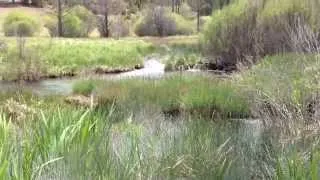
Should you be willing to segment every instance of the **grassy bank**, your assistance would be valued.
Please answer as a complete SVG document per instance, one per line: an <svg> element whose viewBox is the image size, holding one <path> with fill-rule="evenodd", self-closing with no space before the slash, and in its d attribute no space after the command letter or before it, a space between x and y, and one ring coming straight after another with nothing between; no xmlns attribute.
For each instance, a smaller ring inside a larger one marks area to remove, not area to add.
<svg viewBox="0 0 320 180"><path fill-rule="evenodd" d="M0 47L8 47L0 50L0 55L1 59L0 63L1 77L5 80L16 80L20 79L27 80L36 80L40 78L52 77L71 76L76 75L82 72L97 73L107 73L128 71L141 66L145 57L152 54L158 55L159 61L167 65L165 70L172 71L191 68L198 63L203 62L203 58L200 51L197 36L183 37L159 38L124 38L119 40L107 39L61 39L39 38L27 38L23 39L15 38L4 38L0 39L4 45ZM16 68L16 64L22 65Z"/></svg>
<svg viewBox="0 0 320 180"><path fill-rule="evenodd" d="M116 41L111 39L105 40L96 40L64 39L30 38L19 40L10 38L6 38L2 41L9 47L1 53L2 61L0 67L3 79L16 79L20 72L28 74L37 73L41 76L60 76L66 74L77 74L83 70L93 70L100 67L104 71L108 72L116 69L120 70L133 69L137 65L142 65L143 63L144 56L153 52L154 48L151 44L138 40L120 40ZM15 66L18 63L26 66L22 70ZM9 69L11 71L5 71Z"/></svg>
<svg viewBox="0 0 320 180"><path fill-rule="evenodd" d="M75 84L74 89L75 93L89 94L92 89L96 95L101 106L115 103L125 111L135 111L150 106L160 109L162 111L171 115L176 115L185 111L208 117L212 116L219 117L247 117L250 113L248 108L247 99L243 98L239 92L237 86L233 86L231 81L216 79L208 76L200 75L176 75L160 80L147 80L132 79L113 82L108 82L98 81L94 82L90 81L81 81Z"/></svg>

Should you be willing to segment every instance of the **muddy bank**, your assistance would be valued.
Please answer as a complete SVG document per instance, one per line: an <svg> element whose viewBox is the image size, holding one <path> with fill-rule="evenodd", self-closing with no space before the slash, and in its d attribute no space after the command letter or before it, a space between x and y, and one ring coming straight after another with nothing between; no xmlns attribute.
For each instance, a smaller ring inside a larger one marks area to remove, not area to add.
<svg viewBox="0 0 320 180"><path fill-rule="evenodd" d="M47 73L32 72L24 74L17 78L8 80L7 79L2 77L2 81L15 82L22 81L29 82L33 82L43 80L51 79L72 78L79 76L87 76L98 75L119 74L127 72L135 71L136 70L143 69L143 65L138 64L133 67L128 68L130 67L121 68L123 67L113 68L105 66L100 66L92 68L88 68L80 70L81 71L71 70L67 70L54 73L51 72Z"/></svg>

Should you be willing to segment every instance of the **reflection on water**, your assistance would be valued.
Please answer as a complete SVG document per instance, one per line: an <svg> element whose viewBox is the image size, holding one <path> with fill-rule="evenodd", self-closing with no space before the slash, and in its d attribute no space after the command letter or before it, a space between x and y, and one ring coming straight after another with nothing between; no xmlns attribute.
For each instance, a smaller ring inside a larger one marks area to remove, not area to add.
<svg viewBox="0 0 320 180"><path fill-rule="evenodd" d="M28 90L37 95L43 96L52 95L70 95L72 92L72 87L75 82L80 80L87 79L96 79L109 80L107 81L113 80L117 81L118 80L132 78L155 79L163 78L164 76L168 76L180 74L182 75L189 74L194 74L195 72L181 72L165 73L165 65L156 60L158 59L152 58L144 62L144 68L137 70L132 71L118 74L92 75L84 77L84 76L72 78L63 78L43 80L38 82L29 83L25 83L21 84L13 82L0 82L0 92L13 91L24 90ZM198 74L205 74L205 72L196 72Z"/></svg>
<svg viewBox="0 0 320 180"><path fill-rule="evenodd" d="M21 84L13 82L0 82L0 92L23 90L28 90L37 95L43 96L50 95L70 95L72 92L72 87L75 82L82 79L96 79L113 80L117 80L129 78L152 78L150 79L157 78L162 78L165 73L164 69L165 65L153 58L148 60L144 64L144 68L141 69L114 75L107 75L93 76L85 77L69 78L55 79L43 80L38 82Z"/></svg>
<svg viewBox="0 0 320 180"><path fill-rule="evenodd" d="M37 82L29 83L23 83L23 84L12 82L0 82L0 92L12 92L16 91L23 90L29 91L37 95L43 96L52 95L68 95L72 93L72 89L73 83L76 81L73 79L54 79L50 80L46 80Z"/></svg>

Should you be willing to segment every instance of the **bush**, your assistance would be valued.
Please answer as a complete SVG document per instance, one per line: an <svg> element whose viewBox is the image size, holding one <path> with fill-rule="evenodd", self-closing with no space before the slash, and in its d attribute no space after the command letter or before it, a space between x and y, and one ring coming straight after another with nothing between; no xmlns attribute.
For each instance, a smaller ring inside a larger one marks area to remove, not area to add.
<svg viewBox="0 0 320 180"><path fill-rule="evenodd" d="M63 28L63 33L65 37L87 37L90 32L94 29L95 25L95 18L92 12L89 11L89 10L82 6L76 6L74 7L68 11L68 13L64 16L62 24ZM47 16L45 19L45 27L48 29L51 36L57 36L58 34L58 20L56 17L52 16Z"/></svg>
<svg viewBox="0 0 320 180"><path fill-rule="evenodd" d="M76 16L72 15L73 14L69 14L65 16L63 20L63 33L65 37L80 37L82 34L83 29L82 28L82 23L81 19Z"/></svg>
<svg viewBox="0 0 320 180"><path fill-rule="evenodd" d="M220 61L223 66L234 66L239 63L250 63L254 62L262 56L274 54L281 52L304 51L312 51L301 47L307 44L314 46L317 36L319 28L318 18L319 16L316 10L319 5L316 0L308 0L304 1L294 0L285 0L283 1L269 0L264 1L256 0L254 2L246 0L239 0L224 8L214 12L210 21L207 25L203 34L202 44L206 51ZM297 50L298 46L301 50Z"/></svg>
<svg viewBox="0 0 320 180"><path fill-rule="evenodd" d="M32 36L38 31L40 27L38 23L29 15L18 12L11 12L5 19L3 25L4 32L6 36L17 36L15 35L22 36Z"/></svg>
<svg viewBox="0 0 320 180"><path fill-rule="evenodd" d="M200 30L204 30L205 25L209 22L210 22L211 18L210 16L201 16L200 19ZM198 22L193 22L196 23Z"/></svg>
<svg viewBox="0 0 320 180"><path fill-rule="evenodd" d="M135 29L135 33L139 36L161 36L182 35L187 35L192 33L195 31L191 28L193 27L185 18L180 15L176 14L171 14L169 10L162 7L157 7L152 10L148 11L144 17L139 20L137 24Z"/></svg>
<svg viewBox="0 0 320 180"><path fill-rule="evenodd" d="M123 17L119 16L110 16L109 23L109 35L112 37L116 37L116 38L128 36L130 33L129 22L124 19ZM97 16L97 19L98 29L101 36L106 33L105 17L103 16Z"/></svg>
<svg viewBox="0 0 320 180"><path fill-rule="evenodd" d="M51 37L55 37L58 36L58 29L57 25L58 23L58 19L54 16L46 16L44 20L45 21L45 25L44 25L48 30Z"/></svg>
<svg viewBox="0 0 320 180"><path fill-rule="evenodd" d="M305 49L305 43L314 46L318 42L318 37L308 37L308 35L315 34L319 34L319 13L315 10L320 8L320 3L316 4L316 0L307 0L302 2L298 0L285 0L280 3L274 0L268 0L264 6L263 10L258 16L258 29L262 35L263 54L275 54L281 51L291 52L294 51L310 51L310 49Z"/></svg>
<svg viewBox="0 0 320 180"><path fill-rule="evenodd" d="M95 17L93 13L89 10L82 6L78 5L78 6L73 7L69 13L77 17L81 20L81 28L82 28L81 32L81 36L87 36L94 28L96 23L95 22Z"/></svg>
<svg viewBox="0 0 320 180"><path fill-rule="evenodd" d="M191 19L196 17L196 12L193 11L191 7L190 7L188 3L183 3L180 8L179 15L180 13L183 17L188 18L190 18Z"/></svg>
<svg viewBox="0 0 320 180"><path fill-rule="evenodd" d="M252 11L257 9L248 10L249 6L247 0L241 0L221 10L216 11L212 16L211 21L206 27L204 32L204 36L202 39L202 43L206 51L211 53L218 58L222 59L223 66L235 65L238 59L243 59L247 55L251 55L256 56L256 47L254 47L256 40L253 38L257 37L254 35L256 24L254 24L256 17Z"/></svg>
<svg viewBox="0 0 320 180"><path fill-rule="evenodd" d="M110 32L112 37L123 37L128 36L130 32L129 28L129 24L126 20L121 17L114 17L111 21Z"/></svg>
<svg viewBox="0 0 320 180"><path fill-rule="evenodd" d="M176 32L171 35L190 35L194 33L195 31L195 24L192 23L194 22L185 19L183 16L174 13L170 15L172 19L173 19L176 24Z"/></svg>

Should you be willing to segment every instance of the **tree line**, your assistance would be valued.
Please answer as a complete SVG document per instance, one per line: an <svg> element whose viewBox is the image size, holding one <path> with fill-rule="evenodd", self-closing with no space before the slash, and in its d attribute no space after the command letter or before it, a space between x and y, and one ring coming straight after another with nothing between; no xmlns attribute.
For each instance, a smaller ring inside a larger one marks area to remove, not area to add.
<svg viewBox="0 0 320 180"><path fill-rule="evenodd" d="M105 29L102 36L109 37L109 16L130 13L134 13L149 8L153 6L162 6L171 7L172 13L180 13L181 6L185 3L187 3L197 15L197 29L199 32L200 22L200 17L203 15L211 15L211 12L215 9L220 9L224 6L228 4L234 0L23 0L23 4L39 7L49 6L52 7L58 20L58 36L63 38L63 17L68 10L70 8L76 5L80 5L84 6L90 10L95 14L103 17ZM12 1L15 3L15 0Z"/></svg>

